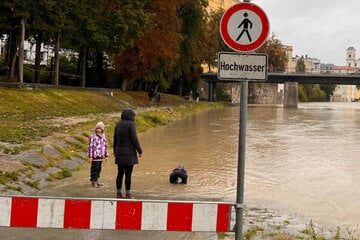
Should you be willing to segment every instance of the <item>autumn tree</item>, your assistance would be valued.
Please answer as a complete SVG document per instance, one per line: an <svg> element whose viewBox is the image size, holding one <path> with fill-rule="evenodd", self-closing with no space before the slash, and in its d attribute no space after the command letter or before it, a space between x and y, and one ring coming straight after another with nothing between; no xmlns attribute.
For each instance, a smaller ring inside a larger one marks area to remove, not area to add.
<svg viewBox="0 0 360 240"><path fill-rule="evenodd" d="M275 72L284 72L285 70L286 62L288 61L285 50L282 43L279 39L276 38L274 33L272 33L268 39L260 48L256 50L256 52L261 53L266 53L268 56L268 66L272 65Z"/></svg>
<svg viewBox="0 0 360 240"><path fill-rule="evenodd" d="M169 1L155 0L150 2L144 7L144 11L151 15L151 22L148 27L148 28L142 35L140 39L134 42L133 46L127 49L120 54L114 54L114 62L116 71L120 73L123 78L121 89L126 90L128 83L132 83L136 80L144 80L148 82L154 81L163 82L163 84L171 78L170 74L174 64L179 58L179 34L181 23L177 15L177 10L180 5L183 4L184 0L175 0Z"/></svg>

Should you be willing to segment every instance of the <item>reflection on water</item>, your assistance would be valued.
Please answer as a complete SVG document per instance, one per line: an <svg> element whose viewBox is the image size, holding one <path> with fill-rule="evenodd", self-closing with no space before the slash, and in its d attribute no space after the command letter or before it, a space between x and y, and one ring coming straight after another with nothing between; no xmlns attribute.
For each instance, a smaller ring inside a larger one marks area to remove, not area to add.
<svg viewBox="0 0 360 240"><path fill-rule="evenodd" d="M307 218L324 225L347 226L354 226L360 223L360 150L359 146L360 132L360 103L311 103L299 104L299 109L284 109L280 107L249 107L247 119L247 145L245 177L245 204L257 204L303 214ZM148 131L139 135L144 150L143 157L134 169L133 184L133 195L138 198L216 200L221 200L235 202L236 198L238 147L239 106L199 114L171 124ZM76 173L74 178L65 180L61 184L42 190L41 195L95 197L115 197L115 186L116 168L112 158L104 166L101 178L107 186L100 189L90 189L88 169ZM189 177L187 185L172 185L167 182L171 170L179 164L183 164L188 168Z"/></svg>

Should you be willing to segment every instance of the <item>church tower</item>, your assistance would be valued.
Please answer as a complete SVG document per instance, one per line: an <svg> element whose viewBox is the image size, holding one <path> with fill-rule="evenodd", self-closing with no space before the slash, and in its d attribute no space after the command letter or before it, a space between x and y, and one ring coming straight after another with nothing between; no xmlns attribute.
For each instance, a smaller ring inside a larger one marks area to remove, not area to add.
<svg viewBox="0 0 360 240"><path fill-rule="evenodd" d="M356 64L356 49L353 47L349 47L346 51L347 57L346 55L346 60L347 66L352 67L357 67Z"/></svg>

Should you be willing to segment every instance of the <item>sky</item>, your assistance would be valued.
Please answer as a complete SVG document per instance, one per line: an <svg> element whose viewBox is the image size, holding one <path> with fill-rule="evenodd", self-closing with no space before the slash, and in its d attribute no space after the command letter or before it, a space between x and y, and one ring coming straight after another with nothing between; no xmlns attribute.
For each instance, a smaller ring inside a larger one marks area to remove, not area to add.
<svg viewBox="0 0 360 240"><path fill-rule="evenodd" d="M346 66L346 48L353 47L357 50L356 59L360 58L360 0L251 0L250 2L262 8L268 18L270 25L270 34L274 33L276 38L280 40L284 45L288 45L293 47L293 55L303 56L308 55L308 57L320 59L321 63L332 63L338 66Z"/></svg>

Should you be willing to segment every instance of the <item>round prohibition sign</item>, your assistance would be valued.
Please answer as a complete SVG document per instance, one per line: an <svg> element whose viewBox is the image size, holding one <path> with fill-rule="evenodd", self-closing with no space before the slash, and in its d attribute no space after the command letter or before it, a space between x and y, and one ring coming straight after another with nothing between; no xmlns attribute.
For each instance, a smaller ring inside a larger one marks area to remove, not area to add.
<svg viewBox="0 0 360 240"><path fill-rule="evenodd" d="M220 30L221 36L226 45L236 51L243 52L248 52L253 51L262 46L262 44L266 41L269 31L269 22L267 17L265 13L261 8L256 5L249 3L240 3L233 6L226 11L223 15L220 22Z"/></svg>

